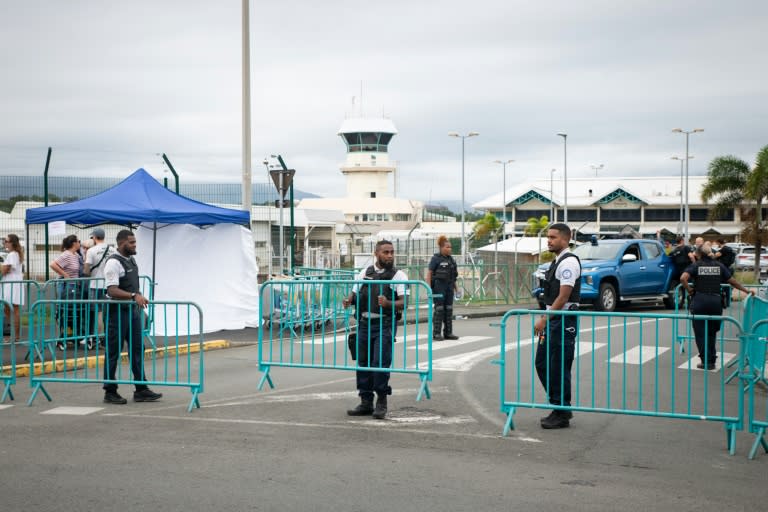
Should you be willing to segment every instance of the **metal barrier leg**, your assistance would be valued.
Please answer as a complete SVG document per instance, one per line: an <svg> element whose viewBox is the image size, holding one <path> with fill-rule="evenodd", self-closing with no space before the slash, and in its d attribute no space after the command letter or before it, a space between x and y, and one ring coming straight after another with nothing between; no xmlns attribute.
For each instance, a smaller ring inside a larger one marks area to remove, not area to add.
<svg viewBox="0 0 768 512"><path fill-rule="evenodd" d="M735 423L726 423L725 426L726 430L727 442L727 448L730 455L734 455L735 453L736 436L737 426Z"/></svg>
<svg viewBox="0 0 768 512"><path fill-rule="evenodd" d="M265 370L262 370L264 373L260 380L257 388L258 390L262 390L265 382L268 382L271 389L274 389L274 385L269 374L271 367L267 366Z"/></svg>
<svg viewBox="0 0 768 512"><path fill-rule="evenodd" d="M423 395L426 395L427 399L431 399L431 394L428 387L427 376L425 373L420 376L421 382L419 391L416 398L416 401L420 401Z"/></svg>
<svg viewBox="0 0 768 512"><path fill-rule="evenodd" d="M200 390L199 387L193 387L192 390L193 395L189 405L187 409L187 412L191 412L193 408L193 407L200 408L199 398L199 394Z"/></svg>
<svg viewBox="0 0 768 512"><path fill-rule="evenodd" d="M768 453L768 444L764 437L766 431L766 427L759 427L755 434L756 434L756 438L750 451L749 456L750 460L754 459L756 455L758 447L761 445L766 453Z"/></svg>
<svg viewBox="0 0 768 512"><path fill-rule="evenodd" d="M509 432L515 428L514 426L513 417L515 413L515 407L510 407L503 429L502 436L506 437L509 433Z"/></svg>
<svg viewBox="0 0 768 512"><path fill-rule="evenodd" d="M41 383L37 383L34 388L32 393L27 403L28 406L31 406L39 391L41 391L49 402L53 401L50 396L46 390Z"/></svg>
<svg viewBox="0 0 768 512"><path fill-rule="evenodd" d="M14 400L14 397L9 383L6 383L2 397L0 397L0 403L5 403L6 399L10 398L10 400Z"/></svg>

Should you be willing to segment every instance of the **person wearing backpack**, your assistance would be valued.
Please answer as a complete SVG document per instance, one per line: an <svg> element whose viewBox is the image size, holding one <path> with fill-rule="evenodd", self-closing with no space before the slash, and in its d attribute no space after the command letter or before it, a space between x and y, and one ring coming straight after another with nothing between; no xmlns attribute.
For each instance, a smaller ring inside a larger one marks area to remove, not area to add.
<svg viewBox="0 0 768 512"><path fill-rule="evenodd" d="M83 274L91 279L89 283L89 292L88 296L90 300L102 300L105 298L104 271L106 260L115 252L114 248L110 245L105 244L105 231L101 228L96 228L91 232L90 237L94 244L86 253ZM88 345L89 349L93 347L100 331L99 324L104 321L99 318L101 309L98 304L92 304L90 319L91 321L91 327L89 331L90 336L85 341Z"/></svg>
<svg viewBox="0 0 768 512"><path fill-rule="evenodd" d="M680 282L680 276L688 266L692 263L693 251L685 242L683 237L676 238L676 245L669 254L669 256L674 266L671 278L671 289L676 289ZM685 305L686 295L681 289L677 298L679 310L685 310Z"/></svg>
<svg viewBox="0 0 768 512"><path fill-rule="evenodd" d="M346 308L354 304L357 321L357 342L356 353L358 368L356 372L356 384L361 403L346 413L351 416L365 416L370 415L375 419L384 419L387 412L387 398L393 392L389 384L390 372L372 371L365 368L382 369L391 367L393 347L399 315L405 306L406 286L407 275L394 267L394 247L390 241L382 240L375 245L374 264L362 270L358 275L351 294L343 299L342 305ZM392 285L380 283L363 284L370 280L381 281L397 281ZM376 395L375 408L373 402L374 394Z"/></svg>

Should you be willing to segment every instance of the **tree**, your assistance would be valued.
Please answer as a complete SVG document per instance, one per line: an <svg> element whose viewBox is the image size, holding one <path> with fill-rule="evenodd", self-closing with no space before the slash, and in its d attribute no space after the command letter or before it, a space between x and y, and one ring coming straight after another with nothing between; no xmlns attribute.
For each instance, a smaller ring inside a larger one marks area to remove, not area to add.
<svg viewBox="0 0 768 512"><path fill-rule="evenodd" d="M533 217L529 217L527 220L527 225L524 231L525 234L531 236L538 236L540 232L550 224L549 219L547 215L544 215L539 218Z"/></svg>
<svg viewBox="0 0 768 512"><path fill-rule="evenodd" d="M500 220L492 213L486 213L481 219L477 221L473 229L474 236L475 240L484 240L492 235L495 241L498 237L502 227Z"/></svg>
<svg viewBox="0 0 768 512"><path fill-rule="evenodd" d="M701 192L702 199L706 204L711 198L716 200L709 214L710 219L717 218L731 208L743 208L752 210L746 215L746 224L741 237L755 246L755 279L759 278L761 249L768 241L768 235L762 213L762 205L768 198L768 145L758 152L754 169L748 163L732 155L717 157L711 161L708 167L708 178Z"/></svg>

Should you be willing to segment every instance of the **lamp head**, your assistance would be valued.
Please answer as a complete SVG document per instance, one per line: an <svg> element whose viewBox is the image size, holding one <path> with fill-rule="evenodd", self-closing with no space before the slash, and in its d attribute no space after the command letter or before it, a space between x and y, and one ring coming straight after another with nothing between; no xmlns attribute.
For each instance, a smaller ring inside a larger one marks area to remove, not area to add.
<svg viewBox="0 0 768 512"><path fill-rule="evenodd" d="M693 130L692 133L695 133L704 132L704 129L700 128L697 128Z"/></svg>
<svg viewBox="0 0 768 512"><path fill-rule="evenodd" d="M468 133L467 137L479 136L479 133L473 131Z"/></svg>
<svg viewBox="0 0 768 512"><path fill-rule="evenodd" d="M565 133L559 132L555 135L563 137L564 139L567 138L567 133Z"/></svg>
<svg viewBox="0 0 768 512"><path fill-rule="evenodd" d="M448 136L455 137L459 137L459 134L456 132L450 132L449 131Z"/></svg>
<svg viewBox="0 0 768 512"><path fill-rule="evenodd" d="M681 133L683 132L682 129L678 128L676 128L672 130L672 133Z"/></svg>

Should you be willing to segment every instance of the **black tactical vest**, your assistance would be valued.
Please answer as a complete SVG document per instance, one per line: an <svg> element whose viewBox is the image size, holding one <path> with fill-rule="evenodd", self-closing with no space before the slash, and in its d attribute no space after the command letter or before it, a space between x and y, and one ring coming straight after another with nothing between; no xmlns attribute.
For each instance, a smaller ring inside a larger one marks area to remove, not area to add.
<svg viewBox="0 0 768 512"><path fill-rule="evenodd" d="M397 298L394 296L392 288L389 284L369 284L361 283L357 292L356 313L359 321L362 312L367 312L381 314L385 320L400 319L402 313L395 308L394 303ZM371 280L390 281L398 271L394 266L390 269L386 269L381 273L377 273L374 266L372 265L367 268L364 276L364 280ZM393 303L391 308L384 308L379 306L377 298L379 295L383 295Z"/></svg>
<svg viewBox="0 0 768 512"><path fill-rule="evenodd" d="M696 263L697 267L697 275L694 282L696 293L711 294L719 294L722 281L722 269L719 263L709 258L705 258Z"/></svg>
<svg viewBox="0 0 768 512"><path fill-rule="evenodd" d="M447 283L453 282L457 273L455 260L450 255L444 256L439 253L434 254L439 260L437 267L433 273L433 279L437 281L443 281Z"/></svg>
<svg viewBox="0 0 768 512"><path fill-rule="evenodd" d="M543 289L544 301L546 305L552 305L559 294L560 290L560 282L555 276L557 268L561 262L570 257L576 258L580 266L580 261L575 254L568 252L561 258L552 263L546 273L544 282L542 283ZM568 299L568 302L579 303L580 299L581 278L579 276L574 286Z"/></svg>
<svg viewBox="0 0 768 512"><path fill-rule="evenodd" d="M122 290L131 293L140 293L140 283L138 266L133 257L126 258L118 254L114 254L109 257L118 261L122 266L124 270L124 275L120 277L118 287Z"/></svg>

